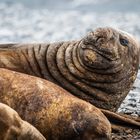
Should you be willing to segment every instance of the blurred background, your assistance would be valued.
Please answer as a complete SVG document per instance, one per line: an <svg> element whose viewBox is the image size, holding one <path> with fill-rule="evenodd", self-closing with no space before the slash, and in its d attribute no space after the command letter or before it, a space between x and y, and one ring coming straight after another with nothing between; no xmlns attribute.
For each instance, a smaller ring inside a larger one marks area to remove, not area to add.
<svg viewBox="0 0 140 140"><path fill-rule="evenodd" d="M109 26L121 29L130 33L136 36L140 41L140 0L79 0L0 0L0 43L9 43L22 42L26 43L31 42L29 43L38 42L50 42L66 40L77 39L84 36L88 31L93 30L98 27ZM124 112L128 114L136 115L140 116L140 71L138 76L133 88L123 103L118 111L120 112Z"/></svg>

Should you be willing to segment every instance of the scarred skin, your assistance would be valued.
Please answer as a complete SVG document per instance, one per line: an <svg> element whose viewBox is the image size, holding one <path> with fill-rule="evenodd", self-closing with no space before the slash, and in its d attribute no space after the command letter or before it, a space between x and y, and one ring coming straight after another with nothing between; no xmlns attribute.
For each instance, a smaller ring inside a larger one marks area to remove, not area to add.
<svg viewBox="0 0 140 140"><path fill-rule="evenodd" d="M0 102L4 103L8 105L16 111L17 111L21 118L33 125L44 135L46 139L51 140L111 140L111 125L107 119L99 109L89 103L75 97L69 93L65 90L50 82L39 78L16 72L0 68Z"/></svg>
<svg viewBox="0 0 140 140"><path fill-rule="evenodd" d="M27 122L22 120L17 113L17 112L5 104L0 103L0 140L46 140L40 132L28 123Z"/></svg>
<svg viewBox="0 0 140 140"><path fill-rule="evenodd" d="M115 112L118 108L130 90L133 84L137 74L139 63L139 47L137 41L130 35L121 31L110 28L99 28L94 31L90 33L80 40L48 44L8 44L0 45L0 67L36 76L41 77L50 81L57 84L70 92L74 95L91 103L97 107L109 110Z"/></svg>

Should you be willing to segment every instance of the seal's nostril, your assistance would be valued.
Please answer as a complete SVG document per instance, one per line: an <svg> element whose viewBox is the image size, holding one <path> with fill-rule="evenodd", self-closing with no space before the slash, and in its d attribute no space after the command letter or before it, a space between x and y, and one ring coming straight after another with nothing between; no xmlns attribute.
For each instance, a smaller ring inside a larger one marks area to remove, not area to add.
<svg viewBox="0 0 140 140"><path fill-rule="evenodd" d="M95 41L98 42L102 40L102 37L100 36L98 36Z"/></svg>

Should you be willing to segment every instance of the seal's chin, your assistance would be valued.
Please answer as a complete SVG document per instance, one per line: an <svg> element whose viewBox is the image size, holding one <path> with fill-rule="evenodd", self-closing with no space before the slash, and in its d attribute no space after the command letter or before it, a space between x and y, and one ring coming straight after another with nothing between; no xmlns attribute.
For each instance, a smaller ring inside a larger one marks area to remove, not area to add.
<svg viewBox="0 0 140 140"><path fill-rule="evenodd" d="M93 71L96 70L103 70L103 73L112 73L116 72L115 73L119 71L123 68L123 65L121 64L121 60L119 59L112 60L108 59L109 58L103 55L97 51L95 51L91 49L81 49L80 53L80 57L82 61L83 64L87 67L93 70Z"/></svg>

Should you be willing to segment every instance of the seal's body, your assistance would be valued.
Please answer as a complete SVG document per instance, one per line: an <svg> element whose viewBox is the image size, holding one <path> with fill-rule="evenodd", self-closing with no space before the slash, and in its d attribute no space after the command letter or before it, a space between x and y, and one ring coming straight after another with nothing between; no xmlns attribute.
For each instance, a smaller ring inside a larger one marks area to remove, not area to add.
<svg viewBox="0 0 140 140"><path fill-rule="evenodd" d="M45 140L45 139L41 133L28 123L27 122L22 120L17 113L17 112L8 106L4 104L0 103L0 140Z"/></svg>
<svg viewBox="0 0 140 140"><path fill-rule="evenodd" d="M109 122L100 110L95 107L89 103L75 97L60 87L48 81L35 77L15 72L0 68L0 102L7 104L12 108L18 112L22 119L23 119L35 126L45 137L48 140L106 140L111 140L111 126Z"/></svg>
<svg viewBox="0 0 140 140"><path fill-rule="evenodd" d="M41 77L50 81L54 82L78 97L83 99L95 105L95 106L113 111L116 111L130 90L135 79L137 74L139 62L139 50L137 42L134 38L127 34L117 30L110 28L99 28L93 32L90 32L87 36L82 39L78 41L73 41L56 43L48 44L10 44L0 45L0 67L9 69Z"/></svg>

